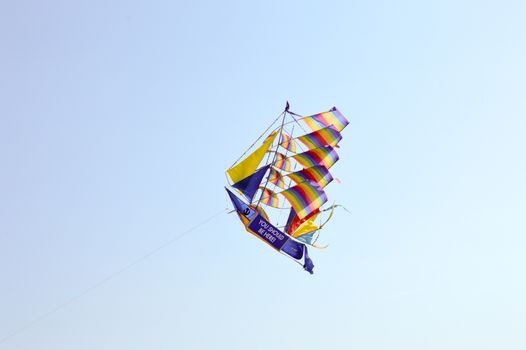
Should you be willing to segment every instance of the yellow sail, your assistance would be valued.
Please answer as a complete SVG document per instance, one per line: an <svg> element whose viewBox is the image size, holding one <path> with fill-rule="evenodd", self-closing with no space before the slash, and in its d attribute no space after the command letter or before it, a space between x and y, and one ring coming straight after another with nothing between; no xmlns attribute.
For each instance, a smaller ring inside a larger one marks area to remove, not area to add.
<svg viewBox="0 0 526 350"><path fill-rule="evenodd" d="M258 167L265 155L268 150L271 146L277 134L278 133L271 133L264 142L259 148L238 164L227 171L228 174L234 183L236 183L241 180L254 173Z"/></svg>
<svg viewBox="0 0 526 350"><path fill-rule="evenodd" d="M295 231L291 233L292 237L297 238L301 236L317 230L319 229L318 225L315 223L316 217L317 219L318 213L311 218L300 225Z"/></svg>

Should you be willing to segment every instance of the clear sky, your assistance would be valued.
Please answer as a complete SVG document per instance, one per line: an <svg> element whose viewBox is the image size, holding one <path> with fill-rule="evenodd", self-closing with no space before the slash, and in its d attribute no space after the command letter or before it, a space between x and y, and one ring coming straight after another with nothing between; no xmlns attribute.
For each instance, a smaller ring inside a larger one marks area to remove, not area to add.
<svg viewBox="0 0 526 350"><path fill-rule="evenodd" d="M237 1L19 1L2 1L0 11L0 339L10 334L175 236L230 205L224 190L224 172L290 101L293 112L310 115L337 106L352 123L343 133L339 163L331 169L343 183L328 185L328 195L353 213L337 212L321 238L330 248L310 253L316 266L312 276L244 231L235 215L222 215L0 345L5 350L136 349L452 349L526 349L525 209L526 89L526 7L522 1Z"/></svg>

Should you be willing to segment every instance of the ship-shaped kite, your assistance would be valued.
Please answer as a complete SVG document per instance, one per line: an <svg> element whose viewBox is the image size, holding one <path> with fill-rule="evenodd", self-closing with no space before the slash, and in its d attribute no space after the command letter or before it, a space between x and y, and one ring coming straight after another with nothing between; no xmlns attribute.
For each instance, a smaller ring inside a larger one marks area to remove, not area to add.
<svg viewBox="0 0 526 350"><path fill-rule="evenodd" d="M329 170L339 159L336 149L342 137L341 132L350 123L336 107L324 112L308 116L302 116L290 111L288 101L286 108L267 129L226 172L229 179L229 185L226 189L236 211L246 230L262 240L279 252L291 258L312 274L314 265L308 254L307 246L323 248L316 243L321 229L332 216L335 205L324 207L328 200L324 188L334 179ZM279 126L272 129L279 122ZM326 214L326 218L321 217Z"/></svg>

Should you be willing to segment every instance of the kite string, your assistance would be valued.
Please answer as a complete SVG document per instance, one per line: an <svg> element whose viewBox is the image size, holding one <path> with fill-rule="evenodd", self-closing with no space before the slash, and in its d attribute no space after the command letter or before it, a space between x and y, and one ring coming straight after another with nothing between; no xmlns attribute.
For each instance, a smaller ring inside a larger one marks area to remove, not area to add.
<svg viewBox="0 0 526 350"><path fill-rule="evenodd" d="M173 237L146 253L102 279L88 287L76 295L70 298L46 312L7 334L5 337L0 338L0 344L2 344L52 315L57 312L78 300L84 296L105 284L135 266L159 252L161 250L172 244L185 236L189 233L195 230L211 221L228 210L228 208L226 208L213 215L178 235Z"/></svg>

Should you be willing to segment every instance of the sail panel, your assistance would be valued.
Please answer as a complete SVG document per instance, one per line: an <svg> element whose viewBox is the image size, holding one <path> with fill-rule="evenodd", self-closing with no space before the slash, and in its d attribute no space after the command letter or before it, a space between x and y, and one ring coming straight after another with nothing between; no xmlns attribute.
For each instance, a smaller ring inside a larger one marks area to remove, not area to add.
<svg viewBox="0 0 526 350"><path fill-rule="evenodd" d="M319 213L320 212L318 212L302 223L295 231L291 232L290 233L292 237L297 238L308 234L316 231L320 228L319 227L315 222Z"/></svg>
<svg viewBox="0 0 526 350"><path fill-rule="evenodd" d="M332 146L326 146L324 147L316 148L296 155L291 158L293 158L306 168L318 165L322 165L329 169L339 158L337 153Z"/></svg>
<svg viewBox="0 0 526 350"><path fill-rule="evenodd" d="M284 148L291 152L296 153L297 153L297 149L298 149L296 140L293 139L291 135L288 134L283 132L282 135L280 142L280 145Z"/></svg>
<svg viewBox="0 0 526 350"><path fill-rule="evenodd" d="M293 208L292 208L288 219L286 232L290 234L298 229L298 227L311 218L320 213L319 209L314 210L313 212L303 218L300 219L296 214L296 213Z"/></svg>
<svg viewBox="0 0 526 350"><path fill-rule="evenodd" d="M314 182L307 181L290 188L281 192L280 192L290 203L296 212L298 217L302 219L317 209L318 209L327 201L327 197L321 186Z"/></svg>
<svg viewBox="0 0 526 350"><path fill-rule="evenodd" d="M321 129L305 135L298 137L297 139L308 147L308 149L312 149L321 147L326 146L336 146L338 142L343 138L340 133L332 124L328 126Z"/></svg>
<svg viewBox="0 0 526 350"><path fill-rule="evenodd" d="M306 168L300 171L292 173L287 175L287 177L291 178L294 182L299 183L306 181L312 181L316 182L323 188L329 184L333 180L332 176L326 167L322 165L317 165L312 167Z"/></svg>
<svg viewBox="0 0 526 350"><path fill-rule="evenodd" d="M296 238L297 240L309 245L314 246L318 248L325 248L323 247L318 247L314 242L314 236L316 232L316 230L315 230L304 234Z"/></svg>
<svg viewBox="0 0 526 350"><path fill-rule="evenodd" d="M336 129L340 132L350 123L341 113L335 106L329 111L325 112L303 118L303 121L314 131L315 131L327 126L334 125Z"/></svg>
<svg viewBox="0 0 526 350"><path fill-rule="evenodd" d="M278 195L272 191L266 188L261 187L260 189L263 190L260 203L276 208L280 208L280 203Z"/></svg>
<svg viewBox="0 0 526 350"><path fill-rule="evenodd" d="M283 177L279 172L272 168L271 169L268 180L271 183L283 189L284 188L286 187L284 178Z"/></svg>
<svg viewBox="0 0 526 350"><path fill-rule="evenodd" d="M285 232L290 233L291 231L290 229L293 222L296 217L296 213L294 210L291 206L289 214L284 230Z"/></svg>
<svg viewBox="0 0 526 350"><path fill-rule="evenodd" d="M289 172L292 171L292 164L291 160L281 153L277 152L277 158L274 164L275 167Z"/></svg>
<svg viewBox="0 0 526 350"><path fill-rule="evenodd" d="M260 185L262 180L270 166L271 165L266 165L247 177L238 182L234 183L232 186L237 189L241 191L250 203L251 202Z"/></svg>
<svg viewBox="0 0 526 350"><path fill-rule="evenodd" d="M238 183L240 181L253 174L256 170L263 159L266 153L271 146L277 134L274 132L266 138L266 139L260 147L250 155L242 161L227 171L228 174L234 183Z"/></svg>

